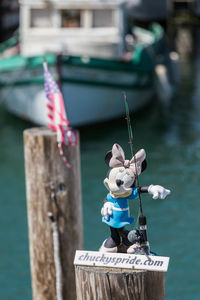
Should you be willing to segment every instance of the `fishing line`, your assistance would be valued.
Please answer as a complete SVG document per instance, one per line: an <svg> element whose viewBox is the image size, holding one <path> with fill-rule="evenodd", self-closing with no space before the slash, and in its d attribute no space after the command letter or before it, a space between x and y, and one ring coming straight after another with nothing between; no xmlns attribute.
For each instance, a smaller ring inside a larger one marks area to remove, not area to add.
<svg viewBox="0 0 200 300"><path fill-rule="evenodd" d="M132 157L134 157L134 160L136 172L136 187L138 192L139 202L140 215L143 216L143 211L141 197L140 189L139 184L139 178L137 170L136 156L135 158L134 151L133 136L131 124L130 116L128 104L126 94L127 93L123 92L125 105L126 113L127 126L128 128L129 142L131 150Z"/></svg>

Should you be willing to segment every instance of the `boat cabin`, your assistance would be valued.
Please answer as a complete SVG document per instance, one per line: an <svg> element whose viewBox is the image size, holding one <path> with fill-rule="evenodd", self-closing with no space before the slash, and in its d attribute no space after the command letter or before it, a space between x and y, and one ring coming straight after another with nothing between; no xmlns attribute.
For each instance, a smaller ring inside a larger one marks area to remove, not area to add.
<svg viewBox="0 0 200 300"><path fill-rule="evenodd" d="M124 52L124 30L125 24L124 11L124 7L121 1L115 0L42 0L20 0L20 33L21 53L28 56L39 55L49 52L69 54L70 55L101 57L111 58L118 57Z"/></svg>

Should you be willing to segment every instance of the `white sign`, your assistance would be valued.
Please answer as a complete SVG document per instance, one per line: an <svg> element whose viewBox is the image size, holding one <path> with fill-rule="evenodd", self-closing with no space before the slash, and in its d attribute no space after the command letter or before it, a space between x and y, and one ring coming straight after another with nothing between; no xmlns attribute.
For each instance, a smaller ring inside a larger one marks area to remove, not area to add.
<svg viewBox="0 0 200 300"><path fill-rule="evenodd" d="M166 272L168 268L169 261L169 257L156 256L150 255L149 256L145 255L126 254L122 253L106 253L94 251L87 251L77 250L75 255L74 264L77 265L82 265L91 266L119 268L138 269L157 271L161 271Z"/></svg>

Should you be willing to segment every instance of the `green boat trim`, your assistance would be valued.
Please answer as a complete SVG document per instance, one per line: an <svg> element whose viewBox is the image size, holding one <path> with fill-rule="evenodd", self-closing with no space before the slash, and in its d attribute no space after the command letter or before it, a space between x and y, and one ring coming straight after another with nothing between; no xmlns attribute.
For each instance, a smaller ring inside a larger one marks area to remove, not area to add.
<svg viewBox="0 0 200 300"><path fill-rule="evenodd" d="M153 68L147 68L147 65L143 67L139 65L135 65L131 62L125 62L114 60L103 59L97 58L88 58L77 56L61 56L59 59L61 64L71 66L81 67L85 68L106 70L110 71L129 72L131 73L136 72L142 73L151 72ZM57 65L57 56L49 53L42 56L29 57L25 57L21 55L17 55L7 58L0 59L0 72L13 71L19 69L31 68L42 67L44 57L49 65Z"/></svg>
<svg viewBox="0 0 200 300"><path fill-rule="evenodd" d="M44 56L25 57L21 55L15 55L11 57L8 58L4 58L0 59L0 72L4 72L18 70L16 69L34 68L40 66L42 66L44 57L49 65L54 65L57 63L57 59L56 55L52 54L47 54Z"/></svg>
<svg viewBox="0 0 200 300"><path fill-rule="evenodd" d="M152 81L150 78L145 84L141 84L139 80L133 84L126 84L110 83L103 81L96 81L81 79L68 78L64 78L61 80L63 84L64 83L79 84L86 85L103 87L123 89L136 89L149 88L152 86ZM37 78L33 78L30 80L21 80L13 82L6 83L4 82L0 82L0 90L1 88L12 87L20 86L35 85L43 85L44 83L44 79L43 77L39 77Z"/></svg>
<svg viewBox="0 0 200 300"><path fill-rule="evenodd" d="M148 61L148 64L141 66L141 64L135 64L131 61L129 62L125 62L118 60L112 60L96 58L88 58L71 56L65 57L67 56L64 56L60 59L62 60L61 62L65 65L69 65L79 67L83 67L91 69L97 69L109 71L122 72L127 72L131 73L136 72L143 73L152 72L154 68L154 64L153 63Z"/></svg>

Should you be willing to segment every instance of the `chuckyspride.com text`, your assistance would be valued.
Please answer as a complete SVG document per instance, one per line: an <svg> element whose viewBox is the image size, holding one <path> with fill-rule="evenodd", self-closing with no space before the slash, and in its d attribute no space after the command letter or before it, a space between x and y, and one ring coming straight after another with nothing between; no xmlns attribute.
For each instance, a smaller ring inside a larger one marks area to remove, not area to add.
<svg viewBox="0 0 200 300"><path fill-rule="evenodd" d="M100 263L106 266L107 265L119 266L122 265L129 265L136 268L139 264L141 269L142 265L145 267L149 266L153 266L162 267L163 263L164 263L163 260L156 259L156 256L152 259L147 258L149 257L143 256L145 259L138 258L138 256L133 255L129 255L129 256L125 258L121 257L112 257L108 256L104 253L96 255L94 254L90 254L87 252L83 254L82 254L78 257L78 261L81 263L85 263L87 262L91 264L92 262L95 266L95 263Z"/></svg>

